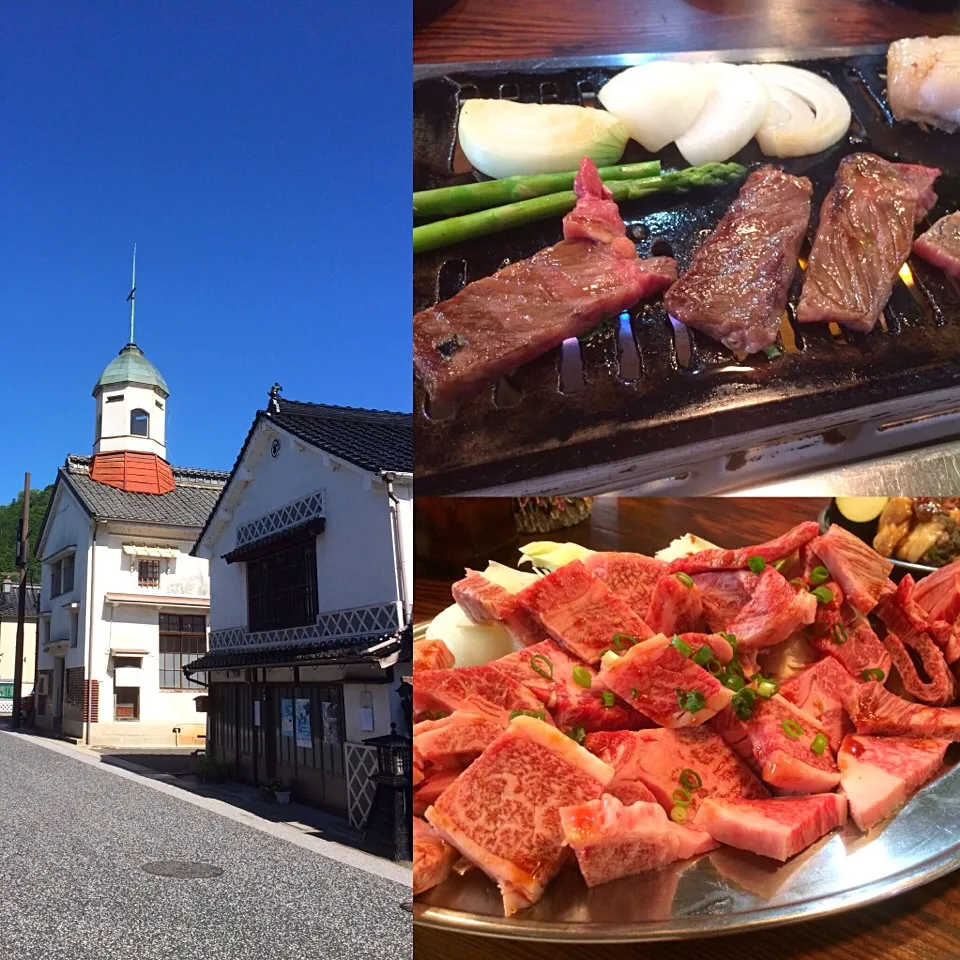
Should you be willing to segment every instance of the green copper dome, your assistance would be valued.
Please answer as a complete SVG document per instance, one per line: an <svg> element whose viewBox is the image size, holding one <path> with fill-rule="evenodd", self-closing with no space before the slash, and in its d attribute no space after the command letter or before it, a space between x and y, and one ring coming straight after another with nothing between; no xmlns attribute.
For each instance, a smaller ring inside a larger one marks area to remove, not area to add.
<svg viewBox="0 0 960 960"><path fill-rule="evenodd" d="M155 387L162 391L165 396L169 396L169 390L164 379L157 369L145 356L136 344L128 343L108 365L94 387L94 396L100 388L123 383L130 383Z"/></svg>

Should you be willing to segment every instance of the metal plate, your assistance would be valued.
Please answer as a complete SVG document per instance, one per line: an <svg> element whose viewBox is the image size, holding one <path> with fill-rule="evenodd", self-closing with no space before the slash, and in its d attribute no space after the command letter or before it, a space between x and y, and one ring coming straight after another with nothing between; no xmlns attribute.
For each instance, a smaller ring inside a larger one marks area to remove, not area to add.
<svg viewBox="0 0 960 960"><path fill-rule="evenodd" d="M762 355L740 363L720 344L695 331L673 327L661 304L641 304L614 330L580 347L573 341L527 365L491 389L447 409L431 409L420 384L415 387L416 467L420 495L453 494L498 487L528 494L552 493L550 477L597 470L590 492L619 489L627 465L680 458L700 444L723 448L715 456L731 455L746 432L767 444L819 429L832 432L860 421L865 411L893 419L901 412L934 412L956 405L960 384L960 291L955 283L924 262L910 258L911 284L898 279L880 325L868 335L831 331L822 324L782 326L783 355L772 362ZM473 95L583 103L619 68L658 57L651 55L431 66L414 71L414 181L417 189L472 180L475 175L457 154L455 126L460 101ZM758 50L669 55L674 59L782 60L818 71L838 85L850 101L854 116L849 136L822 154L776 162L791 172L812 178L816 210L831 185L840 158L866 148L891 159L934 164L946 171L936 185L941 199L930 220L956 209L960 199L955 137L909 124L892 124L885 100L883 47L835 50ZM462 284L492 273L505 261L526 257L561 237L557 219L416 256L414 267L414 307L418 310L455 294ZM651 198L622 205L621 212L643 255L670 250L685 268L701 238L713 228L737 191L733 189ZM665 167L686 165L673 146L659 154ZM736 158L748 164L764 160L753 143ZM637 144L629 144L625 162L649 157ZM800 280L794 282L790 303L797 302Z"/></svg>
<svg viewBox="0 0 960 960"><path fill-rule="evenodd" d="M417 897L413 905L415 923L460 933L555 942L630 942L702 938L819 918L882 900L919 886L960 867L960 744L949 747L945 772L919 792L897 816L864 834L851 821L784 864L726 846L697 858L588 890L574 865L564 868L537 905L511 918L503 917L501 900L495 885L478 870L457 876ZM415 626L414 640L425 637L426 623Z"/></svg>
<svg viewBox="0 0 960 960"><path fill-rule="evenodd" d="M164 861L152 862L141 865L143 871L152 875L180 879L192 879L220 877L223 873L223 869L212 864L201 862L175 860L173 861Z"/></svg>

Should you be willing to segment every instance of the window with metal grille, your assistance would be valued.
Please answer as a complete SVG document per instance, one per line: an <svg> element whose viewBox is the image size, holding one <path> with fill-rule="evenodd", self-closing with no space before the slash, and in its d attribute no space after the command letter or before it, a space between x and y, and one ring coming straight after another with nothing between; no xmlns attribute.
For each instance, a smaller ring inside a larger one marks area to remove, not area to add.
<svg viewBox="0 0 960 960"><path fill-rule="evenodd" d="M258 559L247 561L248 626L251 631L261 631L307 625L315 622L318 612L316 558L316 540L312 539Z"/></svg>
<svg viewBox="0 0 960 960"><path fill-rule="evenodd" d="M183 673L183 666L197 659L206 652L206 622L203 616L160 613L159 619L160 687L167 689L194 689L203 685L188 679Z"/></svg>
<svg viewBox="0 0 960 960"><path fill-rule="evenodd" d="M140 587L160 587L160 560L144 560L140 559L138 566L138 582Z"/></svg>

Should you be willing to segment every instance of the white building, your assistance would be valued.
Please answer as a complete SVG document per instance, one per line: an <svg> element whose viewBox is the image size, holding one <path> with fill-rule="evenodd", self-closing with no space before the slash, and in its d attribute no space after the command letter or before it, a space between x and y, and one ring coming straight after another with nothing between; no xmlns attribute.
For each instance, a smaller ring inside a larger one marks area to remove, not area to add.
<svg viewBox="0 0 960 960"><path fill-rule="evenodd" d="M93 457L70 455L58 473L54 491L38 537L37 554L42 561L36 725L96 745L180 745L204 742L205 720L194 699L204 690L184 676L181 667L207 650L209 599L208 563L190 552L226 481L226 473L172 467L166 460L165 419L169 391L163 378L135 344L129 342L109 365L95 385L96 425Z"/></svg>
<svg viewBox="0 0 960 960"><path fill-rule="evenodd" d="M363 740L392 732L409 732L409 696L410 610L412 595L412 416L408 414L294 402L281 398L275 386L267 410L258 412L225 488L194 550L210 561L212 609L209 654L186 669L210 683L208 749L242 781L255 784L278 778L300 798L363 823L373 797L374 752Z"/></svg>

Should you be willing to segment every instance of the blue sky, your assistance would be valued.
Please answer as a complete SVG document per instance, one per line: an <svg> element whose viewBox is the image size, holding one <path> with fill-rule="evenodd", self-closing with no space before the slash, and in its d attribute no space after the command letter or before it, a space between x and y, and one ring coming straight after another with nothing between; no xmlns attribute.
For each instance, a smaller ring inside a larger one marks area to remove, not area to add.
<svg viewBox="0 0 960 960"><path fill-rule="evenodd" d="M409 2L353 0L347 3L203 0L52 2L6 4L0 34L0 210L0 408L4 412L0 450L0 503L13 499L29 469L36 487L50 483L67 453L91 453L95 416L91 390L100 373L127 340L131 247L137 242L137 342L169 382L168 455L174 464L229 469L274 379L289 399L402 410L411 409L410 180L411 15Z"/></svg>

